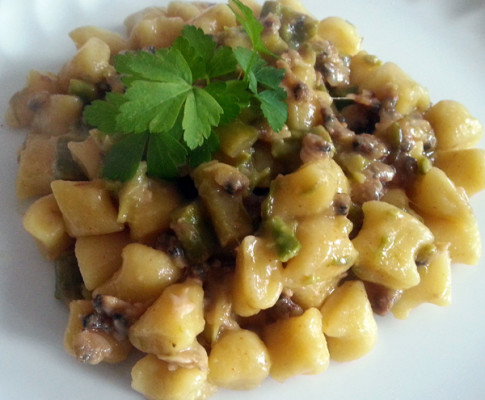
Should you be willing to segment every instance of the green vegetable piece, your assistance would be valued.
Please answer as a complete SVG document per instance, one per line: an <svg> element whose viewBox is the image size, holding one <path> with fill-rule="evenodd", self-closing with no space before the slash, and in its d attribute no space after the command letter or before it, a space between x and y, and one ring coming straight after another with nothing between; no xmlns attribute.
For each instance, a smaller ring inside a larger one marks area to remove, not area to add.
<svg viewBox="0 0 485 400"><path fill-rule="evenodd" d="M301 248L301 244L295 234L295 229L284 221L279 217L272 217L266 222L274 242L279 261L286 262L297 255Z"/></svg>
<svg viewBox="0 0 485 400"><path fill-rule="evenodd" d="M217 246L217 239L208 218L202 205L199 201L195 201L174 211L172 218L170 227L174 231L182 246L189 261L193 263L201 263L207 260L214 252Z"/></svg>
<svg viewBox="0 0 485 400"><path fill-rule="evenodd" d="M275 1L266 1L262 7L261 16L264 17L271 13L272 13L279 17L281 21L281 26L279 32L281 37L289 46L297 49L304 43L316 35L317 29L318 21L307 15L296 11Z"/></svg>
<svg viewBox="0 0 485 400"><path fill-rule="evenodd" d="M279 17L283 16L282 15L282 7L283 7L281 3L277 1L267 1L263 4L260 15L262 19L263 18L267 16L271 13Z"/></svg>
<svg viewBox="0 0 485 400"><path fill-rule="evenodd" d="M403 139L403 133L400 125L399 122L393 122L388 128L379 135L395 150L399 149L402 143Z"/></svg>
<svg viewBox="0 0 485 400"><path fill-rule="evenodd" d="M90 103L98 97L98 90L95 84L81 80L77 79L71 79L69 83L68 94L73 95L80 97L82 101L86 104Z"/></svg>
<svg viewBox="0 0 485 400"><path fill-rule="evenodd" d="M297 49L304 43L314 37L317 32L318 21L308 15L298 13L284 7L283 10L283 19L281 24L280 33L281 37L289 46Z"/></svg>
<svg viewBox="0 0 485 400"><path fill-rule="evenodd" d="M367 177L363 174L365 170L369 165L371 161L360 154L352 153L341 153L338 157L338 162L349 175L352 179L359 183L363 183Z"/></svg>
<svg viewBox="0 0 485 400"><path fill-rule="evenodd" d="M289 12L284 14L284 16L280 30L280 34L283 40L288 43L289 46L297 49L305 42L315 36L317 28L317 21L308 15Z"/></svg>
<svg viewBox="0 0 485 400"><path fill-rule="evenodd" d="M74 252L68 252L55 260L55 274L56 278L55 285L55 298L60 300L67 304L73 300L89 298L89 294L86 289L82 278Z"/></svg>
<svg viewBox="0 0 485 400"><path fill-rule="evenodd" d="M425 175L432 167L433 165L431 160L427 157L423 155L417 159L418 171L421 175Z"/></svg>
<svg viewBox="0 0 485 400"><path fill-rule="evenodd" d="M249 179L234 167L217 161L213 161L201 165L194 170L192 175L201 200L210 217L213 226L222 247L231 247L235 246L247 235L253 231L252 221L248 213L243 204L243 197L246 193L249 186Z"/></svg>
<svg viewBox="0 0 485 400"><path fill-rule="evenodd" d="M223 153L232 158L235 158L243 152L248 150L255 143L258 138L258 131L255 127L245 124L239 120L237 120L223 127L218 128L216 132L219 138L220 144L220 149Z"/></svg>

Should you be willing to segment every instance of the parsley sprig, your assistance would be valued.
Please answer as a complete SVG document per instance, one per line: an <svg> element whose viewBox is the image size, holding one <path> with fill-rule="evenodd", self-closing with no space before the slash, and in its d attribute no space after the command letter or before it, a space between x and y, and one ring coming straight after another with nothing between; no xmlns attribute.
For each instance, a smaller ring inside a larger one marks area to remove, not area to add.
<svg viewBox="0 0 485 400"><path fill-rule="evenodd" d="M194 166L209 160L220 144L213 128L234 121L242 110L252 104L257 105L273 130L279 131L287 120L286 92L280 85L285 71L269 66L261 54L275 56L264 45L261 39L262 25L254 16L251 10L238 0L231 0L236 6L235 15L250 39L253 49L218 46L211 36L204 33L201 29L187 25L171 47L157 50L153 52L143 50L116 55L114 59L114 66L126 88L124 93L108 92L104 100L97 100L85 108L84 115L87 123L114 137L114 143L106 156L103 177L112 180L126 181L134 176L140 161L147 160L147 174L161 178L175 178L184 165Z"/></svg>

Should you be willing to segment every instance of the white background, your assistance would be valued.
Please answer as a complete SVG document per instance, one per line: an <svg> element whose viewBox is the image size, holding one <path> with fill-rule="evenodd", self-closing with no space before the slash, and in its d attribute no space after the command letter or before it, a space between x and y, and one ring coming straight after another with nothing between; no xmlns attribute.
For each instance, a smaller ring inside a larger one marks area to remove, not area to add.
<svg viewBox="0 0 485 400"><path fill-rule="evenodd" d="M54 275L52 265L41 259L32 240L21 228L21 214L25 207L15 199L16 153L24 138L24 132L9 130L4 120L8 100L13 93L23 87L29 68L56 72L75 51L67 33L75 27L90 24L123 32L122 21L127 15L143 7L166 2L153 0L0 0L0 324L0 400L83 400L102 399L133 400L141 397L130 390L130 365L93 367L80 365L64 353L61 341L68 314L64 306L53 298ZM477 267L453 266L453 304L445 309L427 305L415 310L407 321L378 317L379 339L376 348L361 360L346 364L332 363L327 371L318 376L292 378L282 385L269 380L260 388L250 392L220 391L213 400L264 399L392 400L451 399L477 400L485 397L485 258ZM385 61L394 61L429 90L433 100L454 99L464 103L474 115L485 122L484 96L485 92L485 1L478 0L305 0L308 9L319 18L331 15L342 16L357 26L364 39L364 49ZM481 228L485 233L485 195L477 195L472 200Z"/></svg>

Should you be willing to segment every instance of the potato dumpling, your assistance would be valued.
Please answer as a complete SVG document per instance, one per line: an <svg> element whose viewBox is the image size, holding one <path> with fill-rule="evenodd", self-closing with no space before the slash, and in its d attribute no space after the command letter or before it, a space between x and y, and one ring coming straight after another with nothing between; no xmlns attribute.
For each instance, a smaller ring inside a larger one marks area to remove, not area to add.
<svg viewBox="0 0 485 400"><path fill-rule="evenodd" d="M329 158L324 158L320 160L306 163L293 173L277 177L273 182L271 190L272 192L272 200L268 205L270 214L285 217L303 217L323 213L330 205L336 193L348 193L348 182L342 170L335 161Z"/></svg>
<svg viewBox="0 0 485 400"><path fill-rule="evenodd" d="M327 17L319 22L318 27L318 35L322 38L328 40L333 43L340 52L347 55L355 55L360 49L362 39L359 34L356 27L349 22L339 17Z"/></svg>
<svg viewBox="0 0 485 400"><path fill-rule="evenodd" d="M152 46L155 48L165 48L171 46L174 40L180 35L185 24L184 20L179 17L175 17L157 16L156 18L144 19L141 20L133 26L129 39L130 47L134 49L138 49Z"/></svg>
<svg viewBox="0 0 485 400"><path fill-rule="evenodd" d="M312 307L320 308L324 301L335 289L338 285L340 281L346 274L345 272L340 275L338 275L333 278L321 281L310 278L310 283L301 286L291 285L291 290L293 293L292 300L304 309ZM288 287L290 286L287 282Z"/></svg>
<svg viewBox="0 0 485 400"><path fill-rule="evenodd" d="M78 237L92 235L99 235L122 231L125 225L117 221L117 210L112 200L109 191L105 188L105 184L102 180L88 181L76 181L56 180L51 183L52 191L65 221L67 231L71 237Z"/></svg>
<svg viewBox="0 0 485 400"><path fill-rule="evenodd" d="M477 222L467 196L463 189L456 187L443 171L433 166L427 173L416 180L408 192L413 207L422 217L425 223L433 233L437 242L450 243L449 251L452 261L472 265L478 264L482 251L480 234Z"/></svg>
<svg viewBox="0 0 485 400"><path fill-rule="evenodd" d="M121 254L124 247L131 241L128 232L124 231L109 234L80 237L76 240L75 247L75 254L86 289L93 290L110 278L120 267L122 262Z"/></svg>
<svg viewBox="0 0 485 400"><path fill-rule="evenodd" d="M36 107L32 107L32 105L38 106L42 105L44 101L46 101L50 94L58 93L59 89L58 75L48 72L40 72L32 69L28 74L26 87L14 94L9 101L9 106L6 114L5 119L9 126L16 128L22 128L29 127L36 112Z"/></svg>
<svg viewBox="0 0 485 400"><path fill-rule="evenodd" d="M287 102L288 106L288 112L287 125L290 130L295 131L303 131L319 125L323 122L321 115L320 108L321 98L315 95L316 96L309 96L303 99L297 99L293 97L288 98ZM306 73L305 68L300 68L298 69L294 68L295 78L299 80L304 80L309 82L309 86L314 86L316 80L314 74Z"/></svg>
<svg viewBox="0 0 485 400"><path fill-rule="evenodd" d="M75 162L78 163L84 173L90 180L94 180L100 177L100 173L102 168L102 153L93 136L89 136L86 140L80 142L74 141L69 142L67 146Z"/></svg>
<svg viewBox="0 0 485 400"><path fill-rule="evenodd" d="M129 337L133 345L144 352L162 356L173 354L189 347L193 344L198 334L202 332L204 328L203 303L204 293L200 282L193 280L188 280L182 283L174 284L166 288L160 296L130 328Z"/></svg>
<svg viewBox="0 0 485 400"><path fill-rule="evenodd" d="M96 36L92 36L82 45L74 56L69 62L65 64L59 75L60 81L63 87L67 88L71 79L79 79L91 83L98 83L108 76L112 67L110 63L111 52L108 44Z"/></svg>
<svg viewBox="0 0 485 400"><path fill-rule="evenodd" d="M92 302L88 300L73 300L69 305L69 318L64 335L64 347L67 353L75 357L80 361L90 364L99 364L100 362L117 363L125 360L132 348L130 342L125 338L119 340L112 335L102 330L85 330L83 326L83 318L94 311Z"/></svg>
<svg viewBox="0 0 485 400"><path fill-rule="evenodd" d="M147 7L128 16L124 21L124 25L126 26L128 35L130 35L137 24L144 20L151 20L156 18L161 17L167 16L167 11L165 7L159 7L153 6L151 7Z"/></svg>
<svg viewBox="0 0 485 400"><path fill-rule="evenodd" d="M80 122L82 117L83 105L82 100L76 96L65 94L53 94L36 110L31 123L31 130L37 133L49 136L58 136L66 134Z"/></svg>
<svg viewBox="0 0 485 400"><path fill-rule="evenodd" d="M361 50L350 58L351 65L350 66L350 82L357 85L364 80L366 76L370 74L380 66L382 65L382 61L375 56L370 54L363 50Z"/></svg>
<svg viewBox="0 0 485 400"><path fill-rule="evenodd" d="M23 218L22 222L25 230L33 236L40 250L45 257L49 259L56 259L72 244L72 240L67 233L63 218L53 194L51 194L40 198L30 205Z"/></svg>
<svg viewBox="0 0 485 400"><path fill-rule="evenodd" d="M22 148L19 153L19 162L16 183L16 191L18 199L25 199L30 197L48 195L51 191L50 185L54 178L54 166L56 158L57 137L47 137L43 135L29 134Z"/></svg>
<svg viewBox="0 0 485 400"><path fill-rule="evenodd" d="M331 358L340 361L348 361L359 358L366 354L374 347L377 337L377 326L370 303L367 296L363 281L346 281L333 292L327 299L321 309L323 325L323 332L325 333Z"/></svg>
<svg viewBox="0 0 485 400"><path fill-rule="evenodd" d="M469 148L475 146L483 135L483 126L477 119L471 116L467 108L459 102L450 100L442 100L435 104L426 112L425 117L430 123L434 130L437 140L437 150L455 150Z"/></svg>
<svg viewBox="0 0 485 400"><path fill-rule="evenodd" d="M171 219L171 214L181 201L181 197L175 186L171 183L159 180L148 178L146 175L146 164L142 162L135 176L130 180L124 183L119 193L119 206L117 222L129 224L131 238L135 241L148 242L153 240L159 233L169 228Z"/></svg>
<svg viewBox="0 0 485 400"><path fill-rule="evenodd" d="M234 14L228 6L227 4L214 4L201 13L190 21L191 24L203 30L207 34L214 34L222 32L228 28L236 26L236 19Z"/></svg>
<svg viewBox="0 0 485 400"><path fill-rule="evenodd" d="M370 201L363 204L364 219L362 228L352 241L359 254L356 264L352 268L353 272L361 279L377 283L396 290L405 289L417 285L420 279L415 260L420 249L427 245L432 244L434 240L433 234L423 223L413 216L388 203L377 201Z"/></svg>
<svg viewBox="0 0 485 400"><path fill-rule="evenodd" d="M271 366L270 373L271 377L278 381L283 381L293 376L301 374L317 374L322 372L328 367L329 361L329 354L325 337L322 330L322 316L318 309L314 308L309 308L300 316L280 320L272 324L265 326L263 332L263 339L269 351L271 362Z"/></svg>
<svg viewBox="0 0 485 400"><path fill-rule="evenodd" d="M197 3L190 3L182 1L171 1L168 5L166 11L166 17L179 17L186 21L190 20L200 14L200 8Z"/></svg>
<svg viewBox="0 0 485 400"><path fill-rule="evenodd" d="M93 312L94 310L93 306L91 301L87 300L77 300L71 302L69 306L69 317L67 325L64 334L64 347L67 353L71 355L76 356L73 344L75 337L78 333L82 332L83 326L82 319L87 315Z"/></svg>
<svg viewBox="0 0 485 400"><path fill-rule="evenodd" d="M269 354L264 344L257 334L251 331L242 329L228 330L213 344L209 357L209 381L220 387L237 390L246 390L254 388L260 385L269 374L270 366L270 361Z"/></svg>
<svg viewBox="0 0 485 400"><path fill-rule="evenodd" d="M430 102L429 95L426 89L413 80L411 77L398 66L391 62L381 64L370 61L365 68L356 73L351 76L351 83L359 85L360 89L364 89L372 91L381 100L395 96L397 96L396 111L404 115L408 114L416 109L422 111L426 110L429 106ZM360 65L365 67L365 63Z"/></svg>
<svg viewBox="0 0 485 400"><path fill-rule="evenodd" d="M284 270L286 285L291 289L296 289L315 282L324 282L333 279L349 269L357 258L357 253L348 236L351 230L352 224L345 216L323 216L308 217L302 220L297 227L296 235L302 246L300 251L296 256L289 260Z"/></svg>
<svg viewBox="0 0 485 400"><path fill-rule="evenodd" d="M283 269L282 263L278 260L275 252L269 245L265 239L249 235L244 238L237 251L236 264L233 283L233 306L236 313L242 316L248 316L253 315L263 309L269 308L275 304L279 297L283 288L283 281L282 277Z"/></svg>
<svg viewBox="0 0 485 400"><path fill-rule="evenodd" d="M233 311L232 300L232 276L229 276L220 281L208 283L205 288L205 302L204 317L206 321L203 336L206 341L211 344L217 341L221 334L228 329L236 329L240 327L236 321L237 317Z"/></svg>
<svg viewBox="0 0 485 400"><path fill-rule="evenodd" d="M409 199L404 189L398 188L391 188L393 189L388 189L384 195L380 200L393 205L404 211L417 216L412 209L410 205Z"/></svg>
<svg viewBox="0 0 485 400"><path fill-rule="evenodd" d="M128 44L126 40L120 35L114 32L101 28L93 26L83 26L78 28L77 28L70 32L69 35L75 44L78 49L85 45L88 40L94 37L99 39L108 45L110 50L110 54L113 55L117 54L124 50L128 50Z"/></svg>
<svg viewBox="0 0 485 400"><path fill-rule="evenodd" d="M115 274L95 290L95 294L104 294L111 295L132 303L150 303L157 299L166 287L175 282L182 276L182 270L175 265L167 253L139 243L130 243L124 247L121 254L122 262L120 269L114 273Z"/></svg>
<svg viewBox="0 0 485 400"><path fill-rule="evenodd" d="M485 189L485 149L471 148L469 149L464 149L445 151L438 151L436 160L434 165L446 173L446 174L457 187L463 187L469 197L470 196Z"/></svg>
<svg viewBox="0 0 485 400"><path fill-rule="evenodd" d="M405 290L402 295L391 310L395 317L401 319L407 318L411 310L421 304L426 302L441 306L448 306L451 302L451 263L447 248L437 250L432 256L427 265L421 266L418 270L420 277L420 283L415 287Z"/></svg>
<svg viewBox="0 0 485 400"><path fill-rule="evenodd" d="M207 372L198 368L192 368L176 367L164 361L159 359L155 355L148 354L137 362L134 366L131 373L132 379L132 388L142 394L148 399L153 400L199 400L204 399L215 391L214 387L207 383Z"/></svg>

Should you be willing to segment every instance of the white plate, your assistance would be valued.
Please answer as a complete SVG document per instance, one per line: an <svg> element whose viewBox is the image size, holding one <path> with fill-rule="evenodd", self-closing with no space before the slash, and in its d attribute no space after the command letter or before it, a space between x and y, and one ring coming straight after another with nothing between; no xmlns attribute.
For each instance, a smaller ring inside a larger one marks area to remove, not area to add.
<svg viewBox="0 0 485 400"><path fill-rule="evenodd" d="M129 366L82 366L63 352L62 338L68 312L53 297L53 266L41 259L32 240L21 228L21 208L15 198L16 153L24 137L24 132L14 132L5 125L4 116L9 97L23 86L29 68L56 71L75 51L66 33L77 26L91 24L121 31L123 18L133 11L158 2L154 0L14 0L0 0L0 175L0 215L0 398L8 400L51 400L55 399L76 400L109 399L130 400L141 398L130 387ZM386 399L481 399L485 392L485 257L477 267L457 266L453 267L453 304L445 309L429 305L417 308L405 322L390 317L378 318L379 338L376 348L361 360L345 364L332 363L326 372L318 376L292 378L282 385L269 380L262 387L248 393L220 391L213 400L260 399ZM306 5L316 16L339 15L354 23L364 37L364 48L384 60L394 61L429 90L433 101L448 98L463 102L473 114L485 122L484 94L485 90L485 2L481 0L339 0L305 0ZM485 232L484 194L472 198L482 231Z"/></svg>

